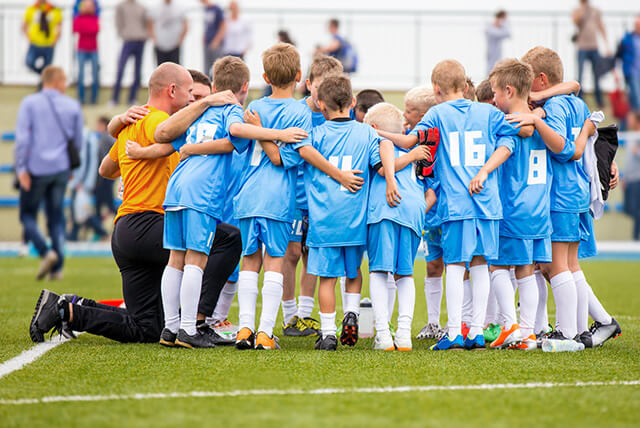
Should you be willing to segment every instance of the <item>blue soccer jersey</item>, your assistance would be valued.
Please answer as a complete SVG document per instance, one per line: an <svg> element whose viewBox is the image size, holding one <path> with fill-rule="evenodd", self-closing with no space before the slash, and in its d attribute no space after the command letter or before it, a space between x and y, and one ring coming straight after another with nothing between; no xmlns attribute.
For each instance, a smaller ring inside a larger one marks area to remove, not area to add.
<svg viewBox="0 0 640 428"><path fill-rule="evenodd" d="M227 185L227 191L225 199L225 207L222 221L225 223L231 224L237 227L239 223L237 219L235 219L234 214L233 200L239 191L243 174L248 165L250 152L247 150L241 154L234 150L232 157L229 170Z"/></svg>
<svg viewBox="0 0 640 428"><path fill-rule="evenodd" d="M373 224L378 223L383 220L389 220L409 228L420 237L424 226L426 206L424 194L425 190L423 180L419 180L415 173L415 163L411 163L401 170L395 173L399 193L402 198L401 202L395 207L389 207L386 198L386 182L385 178L374 172L371 180L367 224ZM399 157L409 151L394 146L395 158Z"/></svg>
<svg viewBox="0 0 640 428"><path fill-rule="evenodd" d="M303 163L299 155L290 144L275 142L280 148L281 166L274 166L263 151L259 142L252 140L249 145L249 162L242 179L240 190L234 200L234 214L237 219L256 217L263 217L279 221L292 222L294 217L296 202L295 188L297 179L297 167ZM311 131L311 116L308 108L292 98L280 99L266 97L249 103L248 109L258 113L265 128L284 129L290 127L298 127L308 132Z"/></svg>
<svg viewBox="0 0 640 428"><path fill-rule="evenodd" d="M439 228L442 222L437 212L439 200L440 200L440 183L438 179L434 176L432 177L426 177L424 181L424 189L425 193L430 187L434 191L436 198L436 202L432 208L425 214L425 223L424 228L427 229Z"/></svg>
<svg viewBox="0 0 640 428"><path fill-rule="evenodd" d="M304 210L308 210L308 206L306 194L304 184L304 166L300 166L298 169L297 181L296 186L296 204L298 209ZM315 112L311 110L307 103L308 97L301 99L300 102L303 106L307 108L311 115L312 125L314 127L324 124L326 120L324 116L321 112Z"/></svg>
<svg viewBox="0 0 640 428"><path fill-rule="evenodd" d="M500 236L524 239L535 239L546 238L551 235L550 202L550 192L552 177L549 156L549 152L539 134L535 132L531 138L522 138L517 136L501 137L500 144L506 146L511 152L511 156L499 167L499 190L503 211L503 219L500 225Z"/></svg>
<svg viewBox="0 0 640 428"><path fill-rule="evenodd" d="M589 179L583 168L581 160L570 160L575 151L575 140L579 134L584 122L590 115L588 108L581 98L574 96L561 95L550 98L543 107L547 115L545 121L554 131L565 139L565 149L559 154L551 154L551 163L553 171L553 178L551 188L551 211L577 213L585 212L589 210L590 194Z"/></svg>
<svg viewBox="0 0 640 428"><path fill-rule="evenodd" d="M335 166L343 170L357 169L363 171L362 177L364 181L362 189L353 194L331 178L309 164L305 165L305 184L309 207L309 230L306 243L310 247L336 247L365 245L367 237L367 210L370 182L369 169L380 164L379 144L382 139L369 125L362 124L353 120L343 121L332 120L313 129L309 137L295 147L311 145Z"/></svg>
<svg viewBox="0 0 640 428"><path fill-rule="evenodd" d="M221 221L224 213L227 182L231 165L232 153L214 155L201 155L191 156L178 164L168 183L164 203L164 208L188 208L205 213ZM173 143L174 149L179 150L183 144L198 144L206 141L229 137L229 128L234 123L243 123L243 110L237 105L227 105L218 107L210 107L192 124L184 134ZM247 148L249 141L236 138L229 138L237 152L244 152Z"/></svg>
<svg viewBox="0 0 640 428"><path fill-rule="evenodd" d="M434 171L441 184L441 189L437 213L443 222L468 219L498 220L502 218L502 209L499 200L497 181L497 172L490 173L481 192L470 197L468 185L498 146L498 136L517 135L518 130L506 121L503 113L493 106L485 103L476 103L462 98L440 104L431 108L411 132L415 136L421 130L425 131L429 128L438 127L440 131L440 143L437 150L437 157Z"/></svg>

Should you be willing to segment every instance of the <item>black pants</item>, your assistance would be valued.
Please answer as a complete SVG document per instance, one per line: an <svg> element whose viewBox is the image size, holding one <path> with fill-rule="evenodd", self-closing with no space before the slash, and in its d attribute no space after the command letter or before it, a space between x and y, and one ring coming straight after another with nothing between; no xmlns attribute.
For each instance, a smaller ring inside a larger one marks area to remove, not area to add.
<svg viewBox="0 0 640 428"><path fill-rule="evenodd" d="M170 50L162 50L156 47L155 50L157 61L157 66L165 62L173 62L179 65L180 61L180 46Z"/></svg>
<svg viewBox="0 0 640 428"><path fill-rule="evenodd" d="M161 294L161 278L169 257L169 251L163 248L163 215L155 212L144 212L123 216L116 223L112 237L112 251L116 262L121 272L123 293L126 310L108 307L89 301L81 306L73 304L73 321L70 326L74 331L85 331L122 342L157 342L164 324ZM239 261L242 247L239 230L233 226L223 223L217 226L213 245L204 272L201 295L198 312L208 316L212 314L221 291Z"/></svg>

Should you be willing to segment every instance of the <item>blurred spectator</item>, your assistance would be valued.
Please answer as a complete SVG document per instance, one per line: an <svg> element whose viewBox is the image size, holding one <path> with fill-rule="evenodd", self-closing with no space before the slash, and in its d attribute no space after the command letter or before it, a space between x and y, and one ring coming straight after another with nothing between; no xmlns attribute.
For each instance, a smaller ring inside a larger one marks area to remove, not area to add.
<svg viewBox="0 0 640 428"><path fill-rule="evenodd" d="M503 58L502 49L502 43L504 39L512 37L510 27L507 21L507 14L505 10L500 10L495 15L494 21L486 27L485 32L487 44L487 76L492 71L495 64Z"/></svg>
<svg viewBox="0 0 640 428"><path fill-rule="evenodd" d="M97 104L99 88L99 69L97 45L97 37L99 30L99 19L97 15L94 0L84 0L80 3L78 15L73 19L73 32L78 34L77 56L78 66L78 97L81 103L85 103L84 71L87 61L91 64L92 75L91 98L91 104Z"/></svg>
<svg viewBox="0 0 640 428"><path fill-rule="evenodd" d="M229 12L230 16L225 20L225 25L226 29L224 34L223 51L225 55L232 55L244 59L245 54L251 46L252 40L252 32L249 23L240 17L240 13L238 3L232 0L229 4Z"/></svg>
<svg viewBox="0 0 640 428"><path fill-rule="evenodd" d="M291 38L289 34L286 30L281 30L279 31L278 32L278 36L279 42L283 43L287 43L295 46L295 43Z"/></svg>
<svg viewBox="0 0 640 428"><path fill-rule="evenodd" d="M36 3L26 9L23 20L22 31L27 37L30 43L26 58L26 65L36 73L40 74L45 67L52 63L55 45L59 38L62 19L62 14L61 10L52 4L45 0L38 0Z"/></svg>
<svg viewBox="0 0 640 428"><path fill-rule="evenodd" d="M80 7L84 0L75 0L75 2L73 8L73 13L74 19L80 12ZM97 16L100 16L101 8L98 0L94 0L94 3L96 12L95 12Z"/></svg>
<svg viewBox="0 0 640 428"><path fill-rule="evenodd" d="M592 72L594 80L594 95L597 103L600 108L604 105L599 84L599 76L596 70L597 64L601 58L598 51L597 34L599 31L606 43L607 39L605 29L601 19L601 13L598 9L591 7L588 0L580 0L580 6L573 11L572 18L574 23L577 27L577 32L575 39L578 50L578 80L582 87L583 70L586 60L591 63ZM579 95L583 97L582 89Z"/></svg>
<svg viewBox="0 0 640 428"><path fill-rule="evenodd" d="M20 219L25 229L26 238L33 243L42 260L36 279L42 279L50 273L52 279L61 279L62 275L65 228L63 201L65 192L70 175L70 163L69 148L72 144L81 153L83 120L81 107L77 100L64 95L66 88L66 75L60 67L48 66L43 70L42 77L43 90L23 98L19 108L16 125L15 166L20 186ZM44 203L47 225L51 240L50 248L38 228L37 215L41 203Z"/></svg>
<svg viewBox="0 0 640 428"><path fill-rule="evenodd" d="M619 45L616 56L622 59L623 67L623 72L628 89L628 97L632 110L640 111L640 15L638 15L634 22L634 31L628 33L624 36Z"/></svg>
<svg viewBox="0 0 640 428"><path fill-rule="evenodd" d="M108 179L98 175L95 188L95 208L97 216L102 218L103 214L103 207L106 207L111 214L115 215L117 210L115 205L113 189L114 185L114 180ZM103 116L98 119L98 123L96 129L100 136L98 143L98 159L102 160L107 154L116 140L107 133L107 128L110 118Z"/></svg>
<svg viewBox="0 0 640 428"><path fill-rule="evenodd" d="M134 104L140 83L142 58L145 42L148 36L147 30L148 26L148 19L146 9L134 0L124 0L116 7L116 26L119 37L123 39L123 44L118 63L117 76L112 97L112 103L116 105L119 101L119 97L124 69L129 58L133 55L135 63L134 79L130 91L128 102Z"/></svg>
<svg viewBox="0 0 640 428"><path fill-rule="evenodd" d="M325 54L334 57L340 61L343 65L345 73L351 73L357 71L358 59L357 53L351 44L343 37L339 33L339 26L340 24L338 19L333 18L329 21L328 30L331 36L331 42L325 46L318 46L315 51L314 55Z"/></svg>
<svg viewBox="0 0 640 428"><path fill-rule="evenodd" d="M624 211L633 218L633 240L640 240L640 138L635 137L626 141L626 156L624 173L623 177L624 185ZM640 132L640 111L630 112L627 121L629 131L635 131Z"/></svg>
<svg viewBox="0 0 640 428"><path fill-rule="evenodd" d="M222 8L214 2L207 0L201 0L205 8L205 23L204 46L204 73L211 76L211 68L215 60L223 56L222 45L226 27L225 25L224 12Z"/></svg>
<svg viewBox="0 0 640 428"><path fill-rule="evenodd" d="M188 30L188 23L184 9L177 5L171 0L164 0L162 5L155 7L150 14L149 27L149 35L153 42L158 65L164 62L169 62L180 63L180 48Z"/></svg>

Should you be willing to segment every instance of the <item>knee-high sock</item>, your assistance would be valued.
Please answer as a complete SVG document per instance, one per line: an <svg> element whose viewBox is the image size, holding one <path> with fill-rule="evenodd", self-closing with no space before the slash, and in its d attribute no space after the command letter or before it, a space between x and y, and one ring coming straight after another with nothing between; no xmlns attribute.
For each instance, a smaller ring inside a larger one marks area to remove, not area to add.
<svg viewBox="0 0 640 428"><path fill-rule="evenodd" d="M370 293L374 314L374 321L377 334L383 336L389 334L389 317L388 315L389 311L388 300L387 277L387 273L371 272L369 275Z"/></svg>
<svg viewBox="0 0 640 428"><path fill-rule="evenodd" d="M509 271L510 276L510 280L513 288L514 293L514 297L518 286L517 279L515 273L515 268L511 267Z"/></svg>
<svg viewBox="0 0 640 428"><path fill-rule="evenodd" d="M577 321L577 332L581 333L588 330L589 306L589 292L588 287L586 281L575 281L575 274L572 274L574 281L576 289L577 303L576 307Z"/></svg>
<svg viewBox="0 0 640 428"><path fill-rule="evenodd" d="M359 315L360 301L361 293L350 293L345 291L344 296L345 300L344 313L350 312L354 312L355 314ZM385 285L385 297L386 295L386 284ZM386 282L386 277L384 281ZM386 296L385 299L386 301Z"/></svg>
<svg viewBox="0 0 640 428"><path fill-rule="evenodd" d="M556 305L556 318L559 329L565 337L572 339L577 333L577 298L576 289L572 274L569 270L558 274L551 278L551 287Z"/></svg>
<svg viewBox="0 0 640 428"><path fill-rule="evenodd" d="M185 265L180 290L180 305L181 309L180 326L188 335L196 335L196 324L198 309L198 305L201 293L203 270L199 267L195 265Z"/></svg>
<svg viewBox="0 0 640 428"><path fill-rule="evenodd" d="M264 272L264 284L262 290L262 309L258 331L262 331L271 337L272 336L283 292L283 276L281 273L270 271Z"/></svg>
<svg viewBox="0 0 640 428"><path fill-rule="evenodd" d="M215 308L212 317L214 321L223 321L227 319L232 302L236 294L238 286L236 282L227 282L223 288L221 292Z"/></svg>
<svg viewBox="0 0 640 428"><path fill-rule="evenodd" d="M166 266L161 279L161 292L165 323L165 328L169 329L172 333L177 333L180 325L180 314L179 310L180 306L180 288L183 276L183 272L177 269L167 266Z"/></svg>
<svg viewBox="0 0 640 428"><path fill-rule="evenodd" d="M297 316L302 319L310 317L313 310L315 299L314 301L314 297L304 296L298 296L298 307Z"/></svg>
<svg viewBox="0 0 640 428"><path fill-rule="evenodd" d="M424 286L427 309L428 317L428 323L440 325L440 312L443 290L443 281L442 276L438 277L425 277L425 282Z"/></svg>
<svg viewBox="0 0 640 428"><path fill-rule="evenodd" d="M491 286L494 290L495 295L500 312L503 315L505 323L504 322L505 329L510 329L512 325L517 323L515 304L515 298L509 272L508 270L500 269L495 271L491 272Z"/></svg>
<svg viewBox="0 0 640 428"><path fill-rule="evenodd" d="M345 297L346 291L346 277L340 277L339 281L340 285L342 302L343 314L346 314L347 310L346 309L346 295Z"/></svg>
<svg viewBox="0 0 640 428"><path fill-rule="evenodd" d="M258 279L259 275L257 272L247 271L240 271L239 275L238 286L239 321L239 328L248 327L251 331L255 331L255 316L258 292Z"/></svg>
<svg viewBox="0 0 640 428"><path fill-rule="evenodd" d="M387 288L388 300L388 321L391 322L391 320L395 304L397 287L396 282L392 274L388 274L386 284Z"/></svg>
<svg viewBox="0 0 640 428"><path fill-rule="evenodd" d="M612 318L595 295L591 287L587 282L582 270L573 273L574 281L576 282L576 286L578 286L578 283L583 282L587 289L588 295L588 311L593 320L603 324L609 324L612 322Z"/></svg>
<svg viewBox="0 0 640 428"><path fill-rule="evenodd" d="M520 325L523 337L527 337L534 334L534 330L538 303L538 287L535 276L533 275L517 280L519 292L520 310Z"/></svg>
<svg viewBox="0 0 640 428"><path fill-rule="evenodd" d="M485 326L489 324L499 324L502 322L499 318L498 310L498 306L495 294L495 288L492 281L491 281L486 313L485 320Z"/></svg>
<svg viewBox="0 0 640 428"><path fill-rule="evenodd" d="M294 296L294 299L286 301L281 302L283 314L283 320L286 326L289 322L296 315L297 311L297 306L296 301Z"/></svg>
<svg viewBox="0 0 640 428"><path fill-rule="evenodd" d="M336 312L331 313L320 313L321 331L323 337L332 336L336 336Z"/></svg>
<svg viewBox="0 0 640 428"><path fill-rule="evenodd" d="M483 334L483 328L490 287L490 280L488 268L487 264L473 266L469 268L470 276L473 284L472 288L473 292L473 317L472 322L468 336L472 339L479 334Z"/></svg>
<svg viewBox="0 0 640 428"><path fill-rule="evenodd" d="M538 289L538 301L534 331L537 334L543 331L547 331L548 326L549 324L547 307L548 293L546 280L540 270L536 270L534 274Z"/></svg>
<svg viewBox="0 0 640 428"><path fill-rule="evenodd" d="M448 265L446 268L446 300L448 320L447 324L448 328L448 335L451 340L455 339L456 336L461 334L462 310L464 287L463 283L464 279L465 267L457 265Z"/></svg>
<svg viewBox="0 0 640 428"><path fill-rule="evenodd" d="M462 314L462 322L466 323L468 328L472 322L473 316L473 292L471 280L468 279L463 281L463 291Z"/></svg>
<svg viewBox="0 0 640 428"><path fill-rule="evenodd" d="M411 276L399 278L396 282L398 290L398 335L411 336L411 326L414 312L415 302L415 285L414 278Z"/></svg>

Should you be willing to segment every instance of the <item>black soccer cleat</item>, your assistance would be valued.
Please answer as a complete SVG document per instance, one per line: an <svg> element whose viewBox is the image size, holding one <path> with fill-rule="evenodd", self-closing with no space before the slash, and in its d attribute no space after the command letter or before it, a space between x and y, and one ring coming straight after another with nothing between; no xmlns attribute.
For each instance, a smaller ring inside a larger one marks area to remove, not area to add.
<svg viewBox="0 0 640 428"><path fill-rule="evenodd" d="M215 344L205 335L196 330L196 335L188 335L186 331L181 328L178 333L175 341L175 345L190 349L199 348L214 348Z"/></svg>
<svg viewBox="0 0 640 428"><path fill-rule="evenodd" d="M584 332L577 334L574 338L574 340L583 344L585 348L591 348L593 347L592 334L590 331L584 331Z"/></svg>
<svg viewBox="0 0 640 428"><path fill-rule="evenodd" d="M342 330L340 336L340 342L342 345L355 346L358 340L358 316L353 312L347 312L344 317L342 324Z"/></svg>
<svg viewBox="0 0 640 428"><path fill-rule="evenodd" d="M60 330L62 322L60 311L60 296L46 289L41 291L40 295L36 304L34 314L30 324L29 333L32 341L37 343L44 342L44 335L54 328Z"/></svg>
<svg viewBox="0 0 640 428"><path fill-rule="evenodd" d="M602 346L608 339L615 338L622 334L621 328L618 322L613 317L611 323L607 324L602 324L596 321L592 325L590 328L590 332L592 333L592 339L593 347Z"/></svg>
<svg viewBox="0 0 640 428"><path fill-rule="evenodd" d="M235 339L229 338L221 335L214 330L210 325L205 322L197 326L197 331L201 334L209 338L212 343L217 346L221 345L224 346L231 346L235 344Z"/></svg>
<svg viewBox="0 0 640 428"><path fill-rule="evenodd" d="M172 347L176 346L176 340L177 334L172 332L167 328L163 328L159 342L162 346Z"/></svg>
<svg viewBox="0 0 640 428"><path fill-rule="evenodd" d="M319 336L315 344L315 349L318 350L332 351L336 351L337 347L337 340L336 336L330 335L325 337Z"/></svg>

